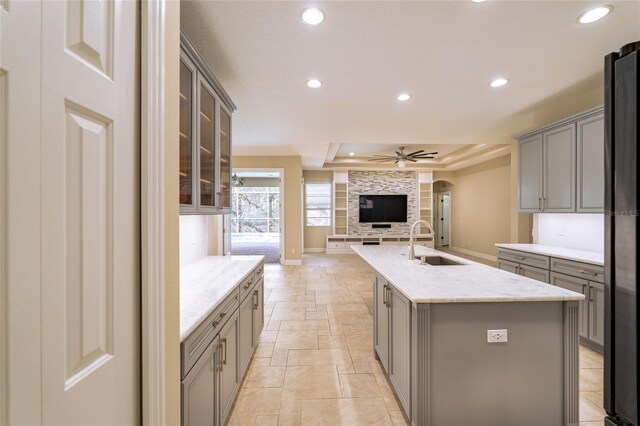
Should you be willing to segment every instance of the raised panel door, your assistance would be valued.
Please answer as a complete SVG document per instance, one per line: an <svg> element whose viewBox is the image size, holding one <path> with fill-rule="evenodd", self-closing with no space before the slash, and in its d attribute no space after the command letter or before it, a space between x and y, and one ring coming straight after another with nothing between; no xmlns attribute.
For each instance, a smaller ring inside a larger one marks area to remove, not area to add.
<svg viewBox="0 0 640 426"><path fill-rule="evenodd" d="M589 300L589 340L600 345L604 345L604 284L593 282L589 282L590 287L588 296Z"/></svg>
<svg viewBox="0 0 640 426"><path fill-rule="evenodd" d="M518 190L519 210L525 212L537 212L541 210L542 185L542 135L538 134L518 142L519 156L519 181Z"/></svg>
<svg viewBox="0 0 640 426"><path fill-rule="evenodd" d="M239 330L238 311L236 310L220 332L220 343L218 347L219 359L218 384L219 382L219 425L225 425L235 399L239 386L240 381L238 359L238 338Z"/></svg>
<svg viewBox="0 0 640 426"><path fill-rule="evenodd" d="M388 292L388 284L382 277L376 274L374 278L374 301L375 305L374 314L374 349L384 368L388 373L389 369L389 312L387 300Z"/></svg>
<svg viewBox="0 0 640 426"><path fill-rule="evenodd" d="M406 413L410 413L411 365L411 305L408 299L391 286L390 297L390 351L391 353L389 374L390 380L393 385L397 395Z"/></svg>
<svg viewBox="0 0 640 426"><path fill-rule="evenodd" d="M604 210L604 113L577 122L577 212L583 212L602 213Z"/></svg>
<svg viewBox="0 0 640 426"><path fill-rule="evenodd" d="M216 421L215 414L216 414L215 373L217 359L216 357L217 353L218 339L215 339L203 353L192 369L182 382L181 386L182 398L182 408L181 410L182 426L214 426Z"/></svg>
<svg viewBox="0 0 640 426"><path fill-rule="evenodd" d="M589 288L589 284L587 280L556 273L551 273L551 284L569 290L586 295ZM579 301L578 329L580 337L589 338L589 310L586 304L589 302L582 300L584 301Z"/></svg>
<svg viewBox="0 0 640 426"><path fill-rule="evenodd" d="M499 269L507 271L516 274L518 274L518 264L513 262L498 259L497 266Z"/></svg>
<svg viewBox="0 0 640 426"><path fill-rule="evenodd" d="M264 278L261 277L256 285L255 289L253 291L252 297L254 301L253 303L254 311L254 319L253 330L255 346L257 347L262 331L264 327Z"/></svg>
<svg viewBox="0 0 640 426"><path fill-rule="evenodd" d="M238 353L240 373L240 377L243 377L248 366L256 345L254 338L254 334L253 330L254 326L254 316L253 297L248 297L240 304L239 311L239 346Z"/></svg>
<svg viewBox="0 0 640 426"><path fill-rule="evenodd" d="M571 212L575 211L576 138L575 123L571 123L548 131L543 133L543 194L542 206L544 212Z"/></svg>

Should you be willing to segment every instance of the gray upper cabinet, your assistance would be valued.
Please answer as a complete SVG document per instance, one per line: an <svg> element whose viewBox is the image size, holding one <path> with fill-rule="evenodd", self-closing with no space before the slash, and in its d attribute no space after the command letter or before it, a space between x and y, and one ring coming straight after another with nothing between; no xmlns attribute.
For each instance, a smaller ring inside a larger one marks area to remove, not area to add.
<svg viewBox="0 0 640 426"><path fill-rule="evenodd" d="M604 195L604 140L603 113L601 107L568 118L531 132L517 136L519 153L518 174L518 191L519 211L525 213L543 213L603 212Z"/></svg>
<svg viewBox="0 0 640 426"><path fill-rule="evenodd" d="M576 141L575 124L571 123L548 131L543 133L543 180L542 211L549 212L575 212L575 185L576 149Z"/></svg>
<svg viewBox="0 0 640 426"><path fill-rule="evenodd" d="M519 145L519 210L525 212L537 212L541 210L542 194L542 170L543 150L542 135L538 134L521 141Z"/></svg>
<svg viewBox="0 0 640 426"><path fill-rule="evenodd" d="M594 116L581 120L577 122L577 206L576 210L579 212L600 213L604 212L604 114L601 113Z"/></svg>

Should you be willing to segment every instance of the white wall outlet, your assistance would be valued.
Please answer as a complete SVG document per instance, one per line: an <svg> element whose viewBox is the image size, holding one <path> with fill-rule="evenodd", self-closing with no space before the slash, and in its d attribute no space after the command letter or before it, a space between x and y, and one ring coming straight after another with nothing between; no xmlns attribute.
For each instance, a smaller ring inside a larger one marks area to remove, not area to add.
<svg viewBox="0 0 640 426"><path fill-rule="evenodd" d="M291 249L291 253L294 254L295 254L295 249Z"/></svg>
<svg viewBox="0 0 640 426"><path fill-rule="evenodd" d="M487 330L487 342L490 343L498 343L507 342L508 340L508 333L507 329L499 329L497 330Z"/></svg>

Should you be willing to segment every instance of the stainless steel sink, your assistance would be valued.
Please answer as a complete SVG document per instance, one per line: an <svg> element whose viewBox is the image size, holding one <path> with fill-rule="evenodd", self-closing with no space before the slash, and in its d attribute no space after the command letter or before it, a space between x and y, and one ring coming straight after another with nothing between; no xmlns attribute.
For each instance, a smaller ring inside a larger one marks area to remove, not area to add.
<svg viewBox="0 0 640 426"><path fill-rule="evenodd" d="M421 259L421 264L424 260L427 264L434 266L446 266L463 265L463 264L447 258L440 256L422 256Z"/></svg>

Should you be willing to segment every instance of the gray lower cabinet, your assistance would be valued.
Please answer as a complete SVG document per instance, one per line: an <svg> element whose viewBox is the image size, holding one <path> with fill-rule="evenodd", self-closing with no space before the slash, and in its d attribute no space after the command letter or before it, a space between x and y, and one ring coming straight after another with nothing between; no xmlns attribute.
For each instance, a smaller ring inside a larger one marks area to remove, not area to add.
<svg viewBox="0 0 640 426"><path fill-rule="evenodd" d="M593 282L589 282L589 293L588 297L589 303L589 340L592 342L602 346L604 345L604 284Z"/></svg>
<svg viewBox="0 0 640 426"><path fill-rule="evenodd" d="M389 361L389 316L387 300L388 290L388 284L380 275L376 274L374 280L374 302L375 306L374 313L374 353L381 362L384 368L388 373Z"/></svg>
<svg viewBox="0 0 640 426"><path fill-rule="evenodd" d="M255 347L257 348L261 333L264 328L264 280L261 276L256 285L252 295L253 303L253 323L252 332L254 340Z"/></svg>
<svg viewBox="0 0 640 426"><path fill-rule="evenodd" d="M225 425L229 414L233 405L240 383L240 378L238 360L238 348L239 320L238 311L236 311L223 328L220 333L220 342L218 346L219 358L219 390L220 394L219 399L219 412L220 416L219 425Z"/></svg>
<svg viewBox="0 0 640 426"><path fill-rule="evenodd" d="M390 380L403 407L406 413L410 413L411 389L411 302L396 290L393 286L389 286L389 293L388 300L390 315L390 328L389 338L390 354L391 354L388 373Z"/></svg>
<svg viewBox="0 0 640 426"><path fill-rule="evenodd" d="M216 425L216 420L215 416L217 411L215 406L216 396L216 371L218 363L217 354L219 338L210 343L189 373L183 380L181 385L182 397L182 425Z"/></svg>
<svg viewBox="0 0 640 426"><path fill-rule="evenodd" d="M257 345L253 331L254 323L254 314L253 297L246 297L239 306L239 325L240 329L239 344L239 361L240 375L243 376L248 366L254 351Z"/></svg>
<svg viewBox="0 0 640 426"><path fill-rule="evenodd" d="M585 294L585 300L579 302L579 334L583 343L597 350L601 351L604 344L604 284L560 273L551 272L551 283L557 286L580 293Z"/></svg>
<svg viewBox="0 0 640 426"><path fill-rule="evenodd" d="M509 272L530 278L547 283L550 283L550 274L548 270L543 269L499 258L497 264L498 268Z"/></svg>
<svg viewBox="0 0 640 426"><path fill-rule="evenodd" d="M383 278L376 274L374 281L375 302L374 319L374 353L381 362L400 401L406 413L410 413L411 389L411 302Z"/></svg>

